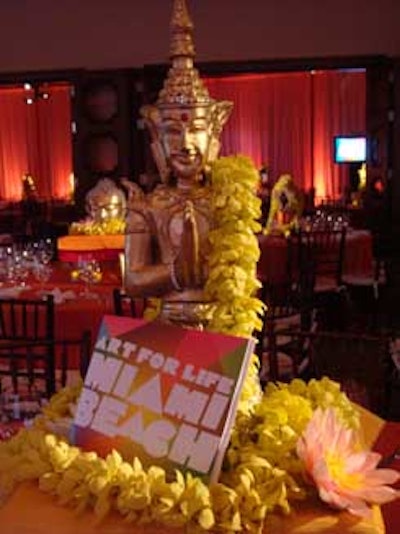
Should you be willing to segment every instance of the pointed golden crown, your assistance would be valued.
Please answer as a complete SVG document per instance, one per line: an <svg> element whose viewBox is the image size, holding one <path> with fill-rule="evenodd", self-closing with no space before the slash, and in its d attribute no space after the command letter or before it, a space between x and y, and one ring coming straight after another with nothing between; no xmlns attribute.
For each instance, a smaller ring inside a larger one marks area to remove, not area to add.
<svg viewBox="0 0 400 534"><path fill-rule="evenodd" d="M171 31L170 56L172 63L163 87L158 96L157 105L164 107L179 105L208 105L214 102L210 97L207 89L201 80L198 72L193 65L193 59L195 56L195 50L193 40L193 24L189 16L185 0L175 0L174 3L170 27Z"/></svg>

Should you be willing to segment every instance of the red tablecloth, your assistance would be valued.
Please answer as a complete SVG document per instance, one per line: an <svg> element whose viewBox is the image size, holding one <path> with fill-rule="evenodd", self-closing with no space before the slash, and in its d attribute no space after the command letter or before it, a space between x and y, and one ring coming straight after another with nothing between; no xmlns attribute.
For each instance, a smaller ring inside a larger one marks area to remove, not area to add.
<svg viewBox="0 0 400 534"><path fill-rule="evenodd" d="M101 283L93 284L90 288L90 293L94 294L97 298L86 298L84 294L85 287L82 281L71 282L71 267L67 264L59 263L53 265L53 273L49 282L42 287L33 279L27 279L27 288L12 295L18 298L36 298L45 292L61 291L61 298L65 294L65 299L60 302L55 301L55 339L78 339L85 330L90 330L93 344L96 339L101 321L104 315L113 313L113 288L121 285L121 279L118 264L114 263L108 265L103 270L103 277ZM78 349L76 355L71 358L71 368L79 368Z"/></svg>
<svg viewBox="0 0 400 534"><path fill-rule="evenodd" d="M349 230L346 235L345 252L344 256L343 275L372 276L374 271L373 260L373 241L371 232L367 230Z"/></svg>

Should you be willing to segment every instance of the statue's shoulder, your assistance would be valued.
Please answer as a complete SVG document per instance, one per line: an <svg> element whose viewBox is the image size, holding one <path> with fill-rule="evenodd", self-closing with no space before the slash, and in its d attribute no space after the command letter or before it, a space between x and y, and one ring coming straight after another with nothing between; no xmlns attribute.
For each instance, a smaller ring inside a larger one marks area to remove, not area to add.
<svg viewBox="0 0 400 534"><path fill-rule="evenodd" d="M135 187L130 188L129 198L126 215L126 223L127 227L126 229L127 233L144 232L148 231L151 226L151 215L146 196L141 188L135 184Z"/></svg>
<svg viewBox="0 0 400 534"><path fill-rule="evenodd" d="M195 195L194 193L193 199L194 203L202 206L206 205L210 208L210 204L212 195L212 188L208 185L204 185L204 186L196 190Z"/></svg>
<svg viewBox="0 0 400 534"><path fill-rule="evenodd" d="M121 183L124 187L127 192L128 202L128 204L132 204L139 201L142 201L145 195L144 192L140 186L134 182L131 181L125 178L121 178Z"/></svg>

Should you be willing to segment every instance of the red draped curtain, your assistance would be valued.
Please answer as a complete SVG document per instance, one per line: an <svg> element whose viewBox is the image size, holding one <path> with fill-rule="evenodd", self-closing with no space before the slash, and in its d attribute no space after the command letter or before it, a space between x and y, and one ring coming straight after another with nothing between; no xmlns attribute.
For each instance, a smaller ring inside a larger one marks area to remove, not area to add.
<svg viewBox="0 0 400 534"><path fill-rule="evenodd" d="M22 177L27 174L33 177L39 197L43 199L67 199L70 195L73 169L72 158L71 119L70 86L66 84L50 84L45 88L50 98L44 99L40 97L34 99L32 104L28 105L26 101L27 96L33 95L20 87L2 88L0 94L0 197L9 200L20 200L22 196Z"/></svg>
<svg viewBox="0 0 400 534"><path fill-rule="evenodd" d="M1 116L0 125L0 197L4 199L20 199L22 191L21 177L28 172L27 165L28 158L27 141L27 121L28 107L24 99L24 91L20 89L9 88L0 90L0 112Z"/></svg>
<svg viewBox="0 0 400 534"><path fill-rule="evenodd" d="M335 164L333 152L333 136L338 135L365 134L366 128L366 88L364 72L332 71L316 71L313 76L313 99L314 103L313 122L313 180L317 197L337 199L343 195L349 182L349 167L345 164Z"/></svg>
<svg viewBox="0 0 400 534"><path fill-rule="evenodd" d="M348 184L348 168L333 162L333 135L342 134L365 133L365 72L346 71L305 72L246 75L204 79L213 98L231 100L234 104L233 112L222 134L222 155L239 153L249 155L258 167L267 164L273 182L283 173L290 172L299 186L305 189L315 188L316 198L339 198ZM70 85L66 84L50 84L45 88L51 98L37 98L32 105L26 105L24 88L4 88L0 90L0 198L19 200L22 194L21 179L24 174L33 175L40 198L69 198L71 190L72 160Z"/></svg>
<svg viewBox="0 0 400 534"><path fill-rule="evenodd" d="M221 155L234 154L245 154L251 157L257 166L268 165L273 182L283 173L290 172L299 186L307 190L314 187L317 198L339 198L347 185L347 169L333 162L333 135L342 134L365 133L365 73L345 71L315 71L305 72L252 75L242 75L218 78L208 78L204 80L213 98L231 100L234 104L233 112L223 131Z"/></svg>

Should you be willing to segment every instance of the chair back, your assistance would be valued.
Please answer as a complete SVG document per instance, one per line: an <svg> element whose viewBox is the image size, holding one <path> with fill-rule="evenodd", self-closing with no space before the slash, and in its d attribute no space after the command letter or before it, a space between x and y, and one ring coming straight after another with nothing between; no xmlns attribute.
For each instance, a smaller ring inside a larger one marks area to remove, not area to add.
<svg viewBox="0 0 400 534"><path fill-rule="evenodd" d="M113 293L113 302L114 314L118 316L142 317L146 304L145 299L141 298L137 298L131 297L125 293L125 291L121 288L114 288Z"/></svg>
<svg viewBox="0 0 400 534"><path fill-rule="evenodd" d="M281 347L286 344L286 332L293 330L306 329L311 327L312 320L311 315L312 298L314 287L315 277L312 263L308 261L308 256L303 252L302 243L298 235L294 234L288 238L287 249L287 261L285 273L281 280L272 282L264 281L260 293L260 298L266 305L262 328L257 337L258 342L256 348L256 352L263 368L266 353L268 360L268 379L273 380L279 379L279 371L278 352ZM294 354L292 359L294 372L297 365L297 361Z"/></svg>
<svg viewBox="0 0 400 534"><path fill-rule="evenodd" d="M292 234L287 241L287 258L284 276L278 281L265 281L262 286L261 298L269 307L267 311L267 316L274 318L291 315L300 311L304 311L306 307L310 305L314 289L315 281L315 266L314 259L309 253L299 234Z"/></svg>
<svg viewBox="0 0 400 534"><path fill-rule="evenodd" d="M367 408L380 416L385 417L389 404L389 385L391 373L391 363L389 351L390 340L384 336L373 336L357 333L323 331L312 334L310 354L312 365L316 378L327 376L332 379L339 382L351 400Z"/></svg>
<svg viewBox="0 0 400 534"><path fill-rule="evenodd" d="M26 379L26 384L29 390L33 387L33 383L36 378L45 380L47 396L51 396L56 390L55 366L54 327L55 322L54 311L54 299L51 294L42 299L0 299L0 377L3 377L2 384L7 381L5 377L11 378L12 386L15 392L18 388L20 379Z"/></svg>
<svg viewBox="0 0 400 534"><path fill-rule="evenodd" d="M69 381L69 375L79 375L83 380L88 368L92 350L92 336L90 330L84 330L79 338L62 339L54 341L57 357L56 381L58 386L65 387ZM76 360L76 351L78 351L79 365L79 371L71 370L71 364L70 359Z"/></svg>
<svg viewBox="0 0 400 534"><path fill-rule="evenodd" d="M59 388L67 385L76 383L79 376L84 379L88 366L91 349L91 331L84 331L79 338L56 340L26 340L6 341L0 342L0 393L10 394L14 398L19 397L23 398L28 394L34 394L36 399L43 399L48 398ZM57 362L55 377L51 374L53 369L47 365L46 356L49 352L57 354ZM79 370L71 369L70 362L70 357L75 360L77 350L80 358Z"/></svg>
<svg viewBox="0 0 400 534"><path fill-rule="evenodd" d="M309 231L301 231L300 236L301 244L305 261L313 264L316 280L316 290L318 291L319 286L330 286L338 288L342 285L343 269L346 233L346 227L344 226L339 229L317 229Z"/></svg>
<svg viewBox="0 0 400 534"><path fill-rule="evenodd" d="M0 340L50 340L54 338L54 326L55 322L54 311L54 297L51 295L47 295L43 298L33 299L17 299L13 298L7 299L0 299Z"/></svg>

